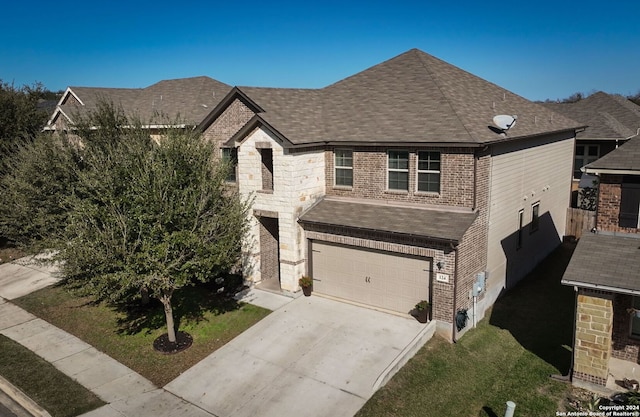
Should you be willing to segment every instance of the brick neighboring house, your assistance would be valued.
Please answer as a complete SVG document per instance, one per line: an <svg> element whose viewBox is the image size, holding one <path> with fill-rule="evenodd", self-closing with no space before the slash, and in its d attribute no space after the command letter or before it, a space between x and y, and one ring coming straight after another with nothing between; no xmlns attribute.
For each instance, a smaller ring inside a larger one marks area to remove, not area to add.
<svg viewBox="0 0 640 417"><path fill-rule="evenodd" d="M577 133L575 154L573 167L574 177L573 189L577 192L579 188L590 187L593 183L593 177L582 173L581 168L586 165L597 160L632 138L640 135L640 107L621 95L608 94L603 92L596 92L588 97L573 103L543 103L544 106L588 126L584 131ZM578 202L575 198L573 206Z"/></svg>
<svg viewBox="0 0 640 417"><path fill-rule="evenodd" d="M128 117L138 118L153 136L158 136L167 127L178 127L195 126L202 121L230 90L231 86L205 76L161 81L144 88L67 87L43 130L52 132L69 130L78 119L97 109L101 100L122 108Z"/></svg>
<svg viewBox="0 0 640 417"><path fill-rule="evenodd" d="M640 363L640 301L640 137L635 137L622 146L601 158L585 166L585 172L599 177L600 184L596 217L596 232L585 235L580 239L562 280L562 284L574 286L577 293L573 367L572 374L574 383L590 383L602 386L616 387L614 379L620 375L611 376L612 361L619 360L625 361L622 367L630 370Z"/></svg>
<svg viewBox="0 0 640 417"><path fill-rule="evenodd" d="M316 293L406 315L419 300L430 300L439 333L453 341L461 334L454 325L458 310L467 309L471 322L479 320L503 291L511 287L561 242L571 190L571 169L576 131L583 127L576 122L418 50L414 49L322 89L234 87L199 126L205 136L219 144L223 155L237 163L232 181L243 195L253 197L251 238L246 246L245 278L257 285L275 290L298 291L298 278L306 273L312 276ZM492 118L498 114L517 115L517 124L506 132L492 127Z"/></svg>

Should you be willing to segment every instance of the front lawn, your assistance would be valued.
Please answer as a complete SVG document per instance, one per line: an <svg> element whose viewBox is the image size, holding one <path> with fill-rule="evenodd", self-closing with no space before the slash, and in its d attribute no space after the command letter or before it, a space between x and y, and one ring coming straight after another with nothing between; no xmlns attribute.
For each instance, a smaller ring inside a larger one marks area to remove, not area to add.
<svg viewBox="0 0 640 417"><path fill-rule="evenodd" d="M103 405L103 401L90 391L58 370L52 365L37 355L21 345L3 335L0 335L0 374L50 413L52 417L72 417L90 411Z"/></svg>
<svg viewBox="0 0 640 417"><path fill-rule="evenodd" d="M357 416L418 416L422 417L461 416L495 417L504 415L507 400L514 401L516 405L515 415L532 417L536 416L545 417L556 415L556 411L563 410L573 390L569 384L548 378L552 374L566 374L570 368L574 303L574 289L560 285L560 281L573 251L574 245L563 244L545 260L523 281L499 300L486 318L453 345L437 337L428 342L405 367L400 370L389 383L375 394L359 412Z"/></svg>
<svg viewBox="0 0 640 417"><path fill-rule="evenodd" d="M211 287L203 285L182 289L174 294L174 315L180 331L185 331L193 335L193 346L175 355L165 355L153 350L153 341L166 331L164 314L161 303L153 300L149 305L144 307L137 304L133 307L116 309L103 303L96 304L89 298L77 297L61 286L49 287L13 301L18 305L31 313L76 336L137 372L161 388L186 370L266 316L270 311L253 305L241 303L217 294Z"/></svg>

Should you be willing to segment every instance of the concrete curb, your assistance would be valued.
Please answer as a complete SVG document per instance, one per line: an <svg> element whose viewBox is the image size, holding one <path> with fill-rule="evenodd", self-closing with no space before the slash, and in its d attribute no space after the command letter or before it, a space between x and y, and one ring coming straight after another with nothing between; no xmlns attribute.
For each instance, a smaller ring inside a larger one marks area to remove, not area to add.
<svg viewBox="0 0 640 417"><path fill-rule="evenodd" d="M19 389L0 375L0 391L2 391L17 403L29 413L35 417L51 417L51 415L44 409L36 403Z"/></svg>
<svg viewBox="0 0 640 417"><path fill-rule="evenodd" d="M386 384L397 372L401 368L421 349L424 344L432 338L435 333L436 327L436 321L432 319L424 328L396 357L378 377L373 385L373 393Z"/></svg>

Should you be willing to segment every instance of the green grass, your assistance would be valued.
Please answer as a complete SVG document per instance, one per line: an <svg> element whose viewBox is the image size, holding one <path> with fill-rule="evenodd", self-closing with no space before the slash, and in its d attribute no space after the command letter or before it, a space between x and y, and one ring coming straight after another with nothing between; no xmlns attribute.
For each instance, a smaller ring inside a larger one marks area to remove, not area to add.
<svg viewBox="0 0 640 417"><path fill-rule="evenodd" d="M54 417L71 417L87 412L104 405L103 401L79 384L59 371L52 365L18 343L0 334L0 374L50 413Z"/></svg>
<svg viewBox="0 0 640 417"><path fill-rule="evenodd" d="M210 286L202 285L186 288L175 293L173 298L174 314L179 330L188 332L193 338L193 346L175 355L164 355L153 350L153 342L157 337L166 332L164 312L160 303L155 301L144 307L138 304L116 308L103 303L97 304L90 299L76 296L61 286L49 287L13 301L18 305L33 314L73 334L137 372L159 386L165 385L186 370L266 316L271 311L255 306L236 302L228 297L217 295Z"/></svg>
<svg viewBox="0 0 640 417"><path fill-rule="evenodd" d="M486 318L480 322L477 328L469 331L455 345L438 338L431 339L392 380L369 400L357 415L378 417L385 416L481 416L494 417L504 415L507 400L516 402L515 416L548 417L563 409L565 400L571 393L571 385L548 378L552 374L566 374L570 368L574 303L573 289L559 284L574 247L567 244L560 247L545 260L524 280L500 299Z"/></svg>

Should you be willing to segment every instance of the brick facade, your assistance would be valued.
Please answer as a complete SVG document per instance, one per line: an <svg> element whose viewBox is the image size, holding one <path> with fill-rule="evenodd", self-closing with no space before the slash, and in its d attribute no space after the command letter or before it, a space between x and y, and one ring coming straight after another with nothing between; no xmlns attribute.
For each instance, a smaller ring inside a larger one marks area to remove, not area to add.
<svg viewBox="0 0 640 417"><path fill-rule="evenodd" d="M341 147L337 149L349 149L353 151L353 187L349 188L335 186L334 146L325 152L326 176L327 195L357 198L376 199L472 208L474 202L474 155L472 149L446 148L422 148L418 150L436 150L441 152L441 188L440 193L430 193L417 191L416 179L417 175L417 148L408 149L400 146L383 148L377 147ZM387 190L387 154L388 150L409 150L409 190L405 191Z"/></svg>
<svg viewBox="0 0 640 417"><path fill-rule="evenodd" d="M218 146L228 140L244 126L255 114L244 102L239 99L235 99L228 107L204 132L204 137L215 142Z"/></svg>
<svg viewBox="0 0 640 417"><path fill-rule="evenodd" d="M600 178L598 204L596 218L596 229L603 231L640 234L640 229L636 228L620 227L619 222L623 177L622 175L614 175L602 174Z"/></svg>
<svg viewBox="0 0 640 417"><path fill-rule="evenodd" d="M477 311L473 312L473 299L469 297L476 279L476 274L487 269L488 225L489 199L489 183L490 155L481 155L476 162L476 208L478 212L478 216L463 238L458 248L459 254L456 296L456 310L463 308L468 310L469 316L472 322L474 313L477 321L484 316L485 309L489 307L482 302L486 292L486 288L478 297Z"/></svg>
<svg viewBox="0 0 640 417"><path fill-rule="evenodd" d="M640 363L640 339L631 337L630 332L631 327L632 313L628 311L632 306L632 295L615 294L613 308L614 312L612 338L612 356L619 359L630 361L636 363Z"/></svg>
<svg viewBox="0 0 640 417"><path fill-rule="evenodd" d="M477 273L487 270L491 174L492 154L475 148L435 147L385 147L363 146L339 148L353 150L353 187L335 187L334 147L318 146L303 149L286 147L266 129L256 128L235 145L238 150L237 185L242 195L253 199L250 235L246 247L245 278L256 283L269 273L272 257L265 258L263 252L273 240L270 236L278 236L279 270L281 289L289 291L298 291L298 278L308 272L309 240L313 239L341 244L423 257L435 263L442 260L444 267L440 270L432 269L430 281L430 295L432 303L432 318L438 322L438 332L451 339L456 309L467 309L471 319L480 320L493 300L485 301L485 295L481 292L475 313L470 295ZM417 238L403 238L387 233L375 233L336 227L307 225L304 230L297 222L300 215L324 195L330 196L400 203L422 204L434 207L477 210L478 216L457 247ZM206 137L218 143L224 143L255 115L246 104L238 98L219 116L205 132ZM418 151L440 151L440 192L417 192L417 163ZM408 191L388 190L388 150L404 150L408 152ZM260 213L277 218L278 230L267 235L264 224L259 221ZM272 156L271 169L265 167L263 153L268 149ZM437 272L448 274L451 278L449 282L439 282L434 279ZM272 176L272 190L265 190L266 176Z"/></svg>
<svg viewBox="0 0 640 417"><path fill-rule="evenodd" d="M574 380L578 380L592 384L603 386L606 386L607 380L607 378L599 377L586 373L578 372L574 371L572 375Z"/></svg>

